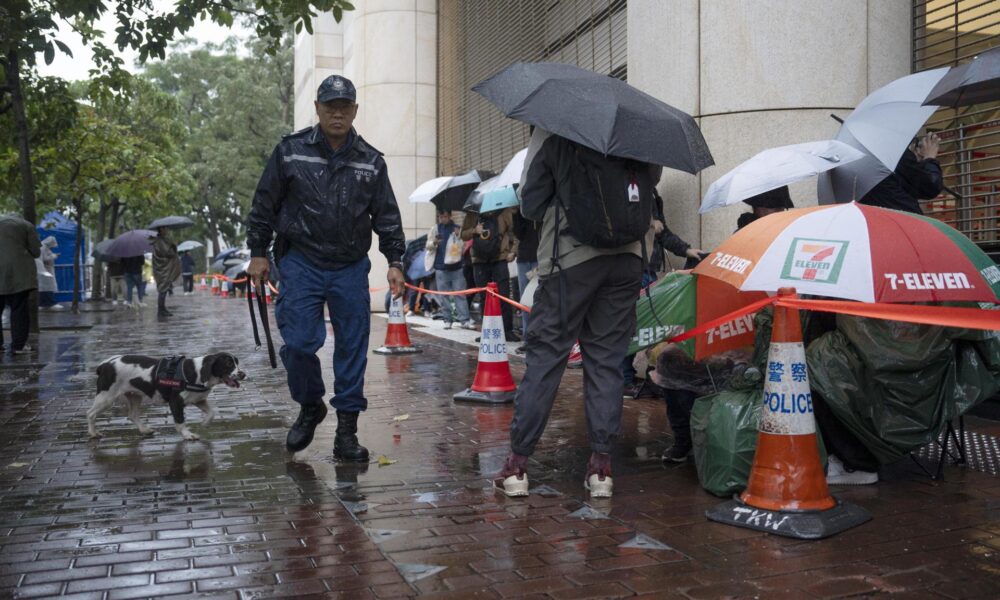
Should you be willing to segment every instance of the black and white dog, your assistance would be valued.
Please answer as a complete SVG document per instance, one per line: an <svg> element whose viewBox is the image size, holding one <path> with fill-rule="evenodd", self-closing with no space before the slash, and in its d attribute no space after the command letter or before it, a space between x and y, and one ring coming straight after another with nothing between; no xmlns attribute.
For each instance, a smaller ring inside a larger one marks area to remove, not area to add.
<svg viewBox="0 0 1000 600"><path fill-rule="evenodd" d="M127 400L129 417L143 435L153 432L142 422L139 412L143 398L166 402L170 408L177 431L186 440L198 440L199 436L191 432L184 423L183 409L187 405L195 405L205 414L203 425L208 425L215 415L209 400L209 393L214 386L222 383L237 389L246 375L239 367L238 358L228 353L217 353L195 358L179 356L160 359L146 356L135 355L113 356L97 367L97 395L87 414L90 438L100 438L95 426L96 417L123 397Z"/></svg>

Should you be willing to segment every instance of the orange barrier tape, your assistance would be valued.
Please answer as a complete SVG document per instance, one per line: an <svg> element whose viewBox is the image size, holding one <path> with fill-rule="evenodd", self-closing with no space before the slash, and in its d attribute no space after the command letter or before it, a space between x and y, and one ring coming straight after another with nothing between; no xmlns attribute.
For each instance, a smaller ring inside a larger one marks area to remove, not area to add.
<svg viewBox="0 0 1000 600"><path fill-rule="evenodd" d="M1000 330L1000 311L981 309L940 306L875 303L875 304L844 301L782 298L776 301L776 305L790 308L846 314L856 316L930 325L987 330Z"/></svg>
<svg viewBox="0 0 1000 600"><path fill-rule="evenodd" d="M700 325L679 335L664 341L678 343L694 337L725 323L747 314L754 313L771 304L795 309L838 313L856 316L912 323L985 330L1000 330L1000 311L969 308L881 303L866 303L847 301L779 298L775 296L754 303Z"/></svg>
<svg viewBox="0 0 1000 600"><path fill-rule="evenodd" d="M731 321L746 314L754 313L771 304L777 301L776 297L761 300L741 308L730 313L704 323L676 336L675 336L664 341L671 343L679 343L704 333L720 325Z"/></svg>
<svg viewBox="0 0 1000 600"><path fill-rule="evenodd" d="M463 295L470 295L488 290L485 287L471 288L465 290L453 291L443 291L431 290L410 284L404 283L405 287L420 292L436 295L452 296Z"/></svg>
<svg viewBox="0 0 1000 600"><path fill-rule="evenodd" d="M269 281L267 283L268 288L270 289L273 294L278 294L279 290Z"/></svg>

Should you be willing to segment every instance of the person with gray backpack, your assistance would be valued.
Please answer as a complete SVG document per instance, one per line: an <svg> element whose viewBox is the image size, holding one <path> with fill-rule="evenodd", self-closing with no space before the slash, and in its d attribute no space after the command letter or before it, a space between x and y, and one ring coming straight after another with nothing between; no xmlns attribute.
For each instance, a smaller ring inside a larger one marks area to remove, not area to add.
<svg viewBox="0 0 1000 600"><path fill-rule="evenodd" d="M592 452L583 482L592 497L611 497L612 489L610 450L619 431L623 404L623 382L620 368L635 327L634 305L640 288L644 262L652 246L651 231L655 186L663 168L650 164L605 155L538 128L532 132L520 188L521 214L527 219L541 222L538 256L539 284L534 296L530 326L526 339L526 371L517 392L511 430L511 452L493 484L510 497L528 495L527 462L546 426L571 347L578 339L584 356L584 400Z"/></svg>

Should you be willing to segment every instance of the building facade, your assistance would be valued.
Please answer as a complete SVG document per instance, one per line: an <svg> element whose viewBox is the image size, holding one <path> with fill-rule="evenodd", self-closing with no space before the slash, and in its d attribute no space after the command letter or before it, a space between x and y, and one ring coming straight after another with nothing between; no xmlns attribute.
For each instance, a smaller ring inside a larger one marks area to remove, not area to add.
<svg viewBox="0 0 1000 600"><path fill-rule="evenodd" d="M701 197L716 178L760 150L779 145L832 138L839 127L830 114L845 117L869 92L913 71L959 62L1000 43L1000 7L980 0L650 0L359 0L339 25L327 14L317 21L314 35L299 35L296 46L296 126L315 123L312 101L317 84L328 74L341 73L352 79L359 89L358 130L385 155L409 239L421 235L433 224L433 207L409 205L405 197L424 180L476 168L497 170L527 142L527 126L507 119L469 88L515 60L568 62L619 78L697 118L717 164L697 175L666 170L660 184L670 227L692 244L709 250L733 232L741 206L698 215ZM930 126L946 131L942 158L950 184L970 193L962 201L941 199L926 208L952 224L985 240L996 239L996 183L991 158L993 107L978 107L975 115L938 112ZM815 181L791 186L796 206L815 205ZM377 288L384 280L384 260L375 258L371 281Z"/></svg>

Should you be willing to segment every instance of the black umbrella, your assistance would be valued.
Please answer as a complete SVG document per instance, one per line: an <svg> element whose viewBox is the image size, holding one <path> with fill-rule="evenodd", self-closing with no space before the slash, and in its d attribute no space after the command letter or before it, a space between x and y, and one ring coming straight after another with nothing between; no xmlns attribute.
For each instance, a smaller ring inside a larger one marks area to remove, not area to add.
<svg viewBox="0 0 1000 600"><path fill-rule="evenodd" d="M162 227L173 229L180 229L195 225L190 218L181 216L167 216L154 220L148 227L148 229L155 230Z"/></svg>
<svg viewBox="0 0 1000 600"><path fill-rule="evenodd" d="M607 155L629 158L693 173L715 164L699 128L691 116L634 88L621 80L566 64L516 62L472 88L499 108L506 116L538 127Z"/></svg>
<svg viewBox="0 0 1000 600"><path fill-rule="evenodd" d="M1000 100L1000 46L981 54L969 62L951 69L931 91L923 104L928 105L955 107Z"/></svg>

